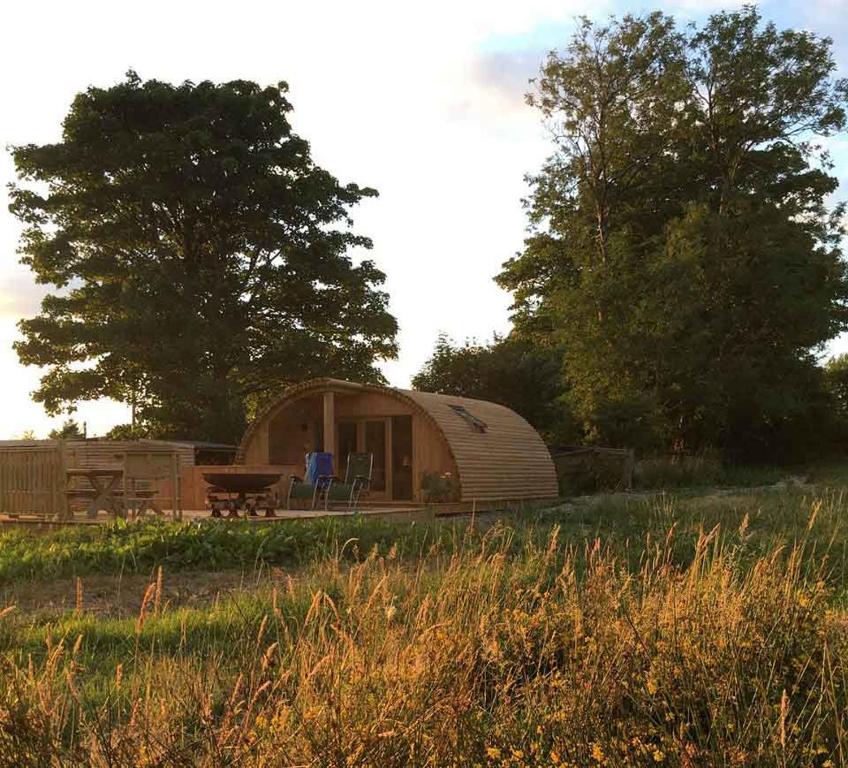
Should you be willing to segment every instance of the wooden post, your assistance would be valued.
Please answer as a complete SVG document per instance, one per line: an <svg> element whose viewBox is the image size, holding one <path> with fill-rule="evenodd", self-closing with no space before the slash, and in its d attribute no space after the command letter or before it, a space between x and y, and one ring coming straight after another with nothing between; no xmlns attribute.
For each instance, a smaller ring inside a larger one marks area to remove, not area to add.
<svg viewBox="0 0 848 768"><path fill-rule="evenodd" d="M173 451L171 458L171 484L172 506L172 516L175 520L182 521L182 511L180 481L180 477L177 452Z"/></svg>
<svg viewBox="0 0 848 768"><path fill-rule="evenodd" d="M389 417L385 419L385 496L387 500L393 500L394 496L393 479L393 438L392 419Z"/></svg>
<svg viewBox="0 0 848 768"><path fill-rule="evenodd" d="M58 475L60 479L59 484L59 490L58 509L60 516L60 520L67 521L72 519L70 500L66 492L69 488L66 471L68 465L65 442L63 439L59 439L57 447L59 458Z"/></svg>
<svg viewBox="0 0 848 768"><path fill-rule="evenodd" d="M332 454L334 463L334 471L338 472L336 457L335 432L335 413L334 392L326 391L323 397L323 443L324 451Z"/></svg>

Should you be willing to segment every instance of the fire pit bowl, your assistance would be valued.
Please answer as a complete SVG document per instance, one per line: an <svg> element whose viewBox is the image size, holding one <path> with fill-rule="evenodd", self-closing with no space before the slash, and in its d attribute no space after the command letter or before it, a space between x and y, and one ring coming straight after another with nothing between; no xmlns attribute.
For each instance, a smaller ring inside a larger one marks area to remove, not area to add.
<svg viewBox="0 0 848 768"><path fill-rule="evenodd" d="M280 480L282 473L214 473L203 473L204 480L215 488L227 493L261 493Z"/></svg>

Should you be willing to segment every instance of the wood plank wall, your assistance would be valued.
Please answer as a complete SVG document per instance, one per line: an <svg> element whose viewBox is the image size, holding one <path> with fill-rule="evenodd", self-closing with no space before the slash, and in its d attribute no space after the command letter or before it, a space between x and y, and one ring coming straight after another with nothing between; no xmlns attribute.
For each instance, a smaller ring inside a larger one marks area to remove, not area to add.
<svg viewBox="0 0 848 768"><path fill-rule="evenodd" d="M55 442L48 445L6 447L0 453L0 513L17 515L22 514L32 514L53 517L63 517L66 511L65 496L63 456L60 446Z"/></svg>
<svg viewBox="0 0 848 768"><path fill-rule="evenodd" d="M122 467L122 451L141 445L173 447L177 451L180 469L194 465L194 450L191 445L161 441L117 441L95 440L65 441L46 440L42 441L0 441L0 514L31 514L49 517L64 517L67 513L65 468ZM159 494L171 497L167 480Z"/></svg>

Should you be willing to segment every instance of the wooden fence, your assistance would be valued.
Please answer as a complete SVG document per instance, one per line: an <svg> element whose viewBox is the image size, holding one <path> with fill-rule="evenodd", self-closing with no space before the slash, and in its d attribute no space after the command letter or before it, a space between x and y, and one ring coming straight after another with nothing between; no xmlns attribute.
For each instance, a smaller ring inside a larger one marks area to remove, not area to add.
<svg viewBox="0 0 848 768"><path fill-rule="evenodd" d="M58 519L64 519L67 509L65 491L64 457L61 445L53 441L47 441L40 445L36 444L9 446L0 451L0 513L12 515L35 515Z"/></svg>
<svg viewBox="0 0 848 768"><path fill-rule="evenodd" d="M167 501L172 514L179 517L179 472L182 467L194 465L194 451L189 445L162 441L117 441L97 440L79 441L44 440L40 441L0 441L0 514L15 518L30 517L60 521L73 519L72 506L69 502L73 487L68 478L68 470L115 468L125 472L124 481L143 482L148 477L158 491L152 497L157 503ZM128 466L127 457L131 456L148 465L164 452L168 454L166 471L157 466L157 471L150 474L151 467L146 467ZM129 503L132 490L124 487L122 482L119 492Z"/></svg>

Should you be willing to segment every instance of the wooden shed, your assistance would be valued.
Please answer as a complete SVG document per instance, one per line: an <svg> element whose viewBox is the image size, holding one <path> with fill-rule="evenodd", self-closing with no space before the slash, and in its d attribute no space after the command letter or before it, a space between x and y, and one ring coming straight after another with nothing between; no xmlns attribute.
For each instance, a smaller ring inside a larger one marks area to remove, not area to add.
<svg viewBox="0 0 848 768"><path fill-rule="evenodd" d="M285 475L303 475L305 454L319 449L337 456L336 472L343 475L346 455L354 451L373 453L373 476L370 500L390 502L490 502L556 498L558 491L555 469L548 450L538 433L526 420L508 408L492 402L329 379L315 379L290 387L264 410L246 432L236 456L236 463L279 467Z"/></svg>

